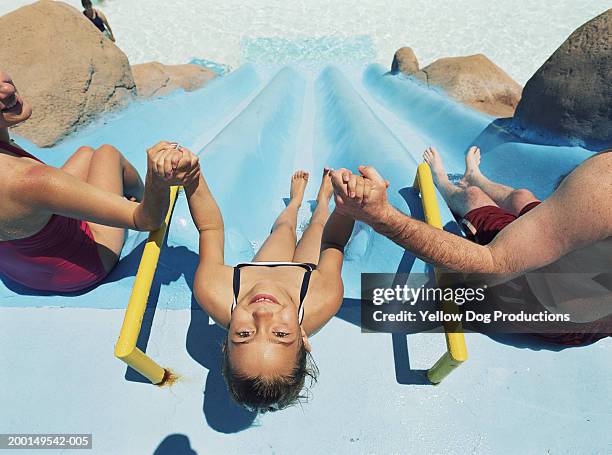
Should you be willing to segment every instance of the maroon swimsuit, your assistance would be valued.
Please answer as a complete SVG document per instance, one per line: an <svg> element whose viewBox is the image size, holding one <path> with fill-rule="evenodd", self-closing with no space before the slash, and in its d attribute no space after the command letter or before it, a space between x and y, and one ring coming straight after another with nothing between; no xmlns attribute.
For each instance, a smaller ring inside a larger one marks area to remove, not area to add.
<svg viewBox="0 0 612 455"><path fill-rule="evenodd" d="M83 290L101 281L107 274L99 255L95 240L87 222L54 214L42 230L27 238L0 242L0 273L23 285L33 289L57 292L69 292ZM22 156L41 161L18 147L2 142L1 148Z"/></svg>

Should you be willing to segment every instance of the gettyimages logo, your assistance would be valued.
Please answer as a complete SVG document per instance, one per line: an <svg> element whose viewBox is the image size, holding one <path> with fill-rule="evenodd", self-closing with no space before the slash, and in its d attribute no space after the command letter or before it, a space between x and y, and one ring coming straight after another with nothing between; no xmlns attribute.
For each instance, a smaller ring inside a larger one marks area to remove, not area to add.
<svg viewBox="0 0 612 455"><path fill-rule="evenodd" d="M361 325L363 332L410 333L429 332L454 332L473 331L485 333L612 333L612 291L600 283L587 292L582 287L582 298L577 298L574 292L567 290L567 283L580 279L583 283L585 277L574 274L570 277L559 274L541 274L533 273L510 280L497 276L480 276L476 280L461 274L447 274L443 276L444 286L438 286L433 276L428 274L362 274ZM552 285L554 292L550 292Z"/></svg>

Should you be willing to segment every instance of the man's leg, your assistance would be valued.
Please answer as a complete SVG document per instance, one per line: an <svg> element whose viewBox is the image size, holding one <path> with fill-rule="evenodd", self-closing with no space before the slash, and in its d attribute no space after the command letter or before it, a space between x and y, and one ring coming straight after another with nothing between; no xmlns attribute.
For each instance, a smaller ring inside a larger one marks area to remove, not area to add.
<svg viewBox="0 0 612 455"><path fill-rule="evenodd" d="M472 210L486 206L498 206L483 190L478 187L466 185L459 187L451 183L445 170L443 164L441 157L435 148L431 147L424 152L423 159L431 166L434 183L442 195L450 209L456 214L461 217Z"/></svg>
<svg viewBox="0 0 612 455"><path fill-rule="evenodd" d="M296 247L296 239L297 213L302 202L306 185L308 181L308 173L304 171L296 171L292 177L290 195L290 202L276 220L270 234L253 259L254 262L280 261L288 262L292 261Z"/></svg>
<svg viewBox="0 0 612 455"><path fill-rule="evenodd" d="M462 181L464 186L474 186L479 188L487 194L495 203L495 204L516 216L530 203L540 201L531 192L525 189L517 189L491 181L487 177L483 175L479 168L480 162L480 148L472 146L469 150L465 158L466 166L466 170Z"/></svg>
<svg viewBox="0 0 612 455"><path fill-rule="evenodd" d="M310 221L309 225L303 234L296 248L293 258L293 262L299 262L317 264L319 259L323 231L329 215L329 204L333 189L331 182L331 170L325 169L323 175L321 185L317 197L317 204Z"/></svg>

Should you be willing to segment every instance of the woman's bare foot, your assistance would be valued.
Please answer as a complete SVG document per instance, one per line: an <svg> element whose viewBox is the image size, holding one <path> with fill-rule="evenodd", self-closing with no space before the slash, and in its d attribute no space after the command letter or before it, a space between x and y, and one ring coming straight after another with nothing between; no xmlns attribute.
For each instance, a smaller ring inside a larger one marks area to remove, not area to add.
<svg viewBox="0 0 612 455"><path fill-rule="evenodd" d="M302 170L298 170L293 174L291 182L290 195L291 201L301 205L303 199L304 193L308 180L309 176L308 172Z"/></svg>
<svg viewBox="0 0 612 455"><path fill-rule="evenodd" d="M435 185L438 186L442 183L449 182L448 176L444 168L443 164L442 159L439 153L436 149L432 147L428 147L425 151L423 155L424 160L430 167L432 171L432 174Z"/></svg>
<svg viewBox="0 0 612 455"><path fill-rule="evenodd" d="M317 203L324 202L329 202L333 193L333 188L331 180L331 168L324 168L321 184L317 197Z"/></svg>
<svg viewBox="0 0 612 455"><path fill-rule="evenodd" d="M481 159L480 149L476 146L472 146L468 151L465 157L466 169L463 178L460 180L467 185L473 184L473 180L476 176L480 175L480 171L479 167Z"/></svg>

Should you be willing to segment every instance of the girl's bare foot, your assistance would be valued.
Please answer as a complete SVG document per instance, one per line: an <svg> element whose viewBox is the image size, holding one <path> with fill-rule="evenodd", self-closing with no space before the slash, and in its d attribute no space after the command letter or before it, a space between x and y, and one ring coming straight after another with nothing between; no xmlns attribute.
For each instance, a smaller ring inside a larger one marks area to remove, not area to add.
<svg viewBox="0 0 612 455"><path fill-rule="evenodd" d="M476 146L472 146L468 151L465 157L466 169L462 181L466 184L472 184L473 177L480 175L480 171L479 167L481 159L480 149Z"/></svg>
<svg viewBox="0 0 612 455"><path fill-rule="evenodd" d="M295 202L299 205L301 205L303 199L304 193L308 180L309 176L308 172L302 170L298 170L293 174L291 182L290 193L291 202Z"/></svg>
<svg viewBox="0 0 612 455"><path fill-rule="evenodd" d="M423 154L423 158L426 163L428 163L432 171L432 175L435 185L437 186L441 183L449 182L448 176L444 168L443 164L442 159L439 153L436 149L432 147L428 147Z"/></svg>
<svg viewBox="0 0 612 455"><path fill-rule="evenodd" d="M330 168L324 168L321 184L317 197L317 202L328 202L333 194L333 188L331 180L331 172L332 172Z"/></svg>

